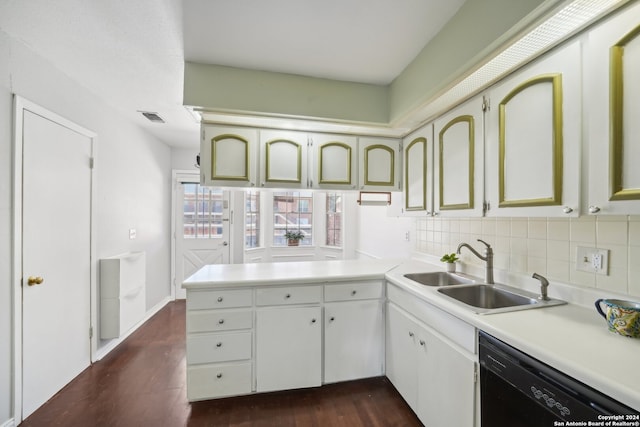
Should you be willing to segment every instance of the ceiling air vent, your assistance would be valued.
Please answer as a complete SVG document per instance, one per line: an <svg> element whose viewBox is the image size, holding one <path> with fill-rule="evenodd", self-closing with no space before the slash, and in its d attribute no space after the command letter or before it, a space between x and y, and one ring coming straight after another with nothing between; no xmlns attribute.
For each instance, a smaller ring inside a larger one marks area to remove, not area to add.
<svg viewBox="0 0 640 427"><path fill-rule="evenodd" d="M165 123L165 120L160 117L157 113L153 112L139 111L140 113L150 121L156 123Z"/></svg>

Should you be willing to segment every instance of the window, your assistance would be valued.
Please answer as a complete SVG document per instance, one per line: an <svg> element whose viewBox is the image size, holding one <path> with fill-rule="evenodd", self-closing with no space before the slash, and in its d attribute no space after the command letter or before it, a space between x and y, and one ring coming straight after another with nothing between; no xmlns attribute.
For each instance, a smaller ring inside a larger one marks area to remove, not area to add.
<svg viewBox="0 0 640 427"><path fill-rule="evenodd" d="M274 192L273 197L273 246L287 246L287 240L284 233L298 231L302 233L304 237L300 242L300 245L308 246L312 245L313 192L308 191L296 191L292 192Z"/></svg>
<svg viewBox="0 0 640 427"><path fill-rule="evenodd" d="M341 247L342 239L342 195L338 193L326 193L326 245L328 246Z"/></svg>
<svg viewBox="0 0 640 427"><path fill-rule="evenodd" d="M245 199L245 248L255 248L260 247L260 191L247 191Z"/></svg>
<svg viewBox="0 0 640 427"><path fill-rule="evenodd" d="M183 183L183 234L184 238L192 239L202 239L221 238L223 233L223 191L219 189L211 189L206 187L202 187L196 183Z"/></svg>

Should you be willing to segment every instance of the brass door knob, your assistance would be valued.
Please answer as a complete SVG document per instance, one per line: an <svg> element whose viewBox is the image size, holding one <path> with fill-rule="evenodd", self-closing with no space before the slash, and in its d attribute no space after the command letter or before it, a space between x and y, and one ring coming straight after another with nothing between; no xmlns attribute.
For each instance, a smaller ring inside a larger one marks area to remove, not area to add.
<svg viewBox="0 0 640 427"><path fill-rule="evenodd" d="M28 286L32 286L41 284L44 280L43 278L38 276L39 277L30 276L28 279Z"/></svg>

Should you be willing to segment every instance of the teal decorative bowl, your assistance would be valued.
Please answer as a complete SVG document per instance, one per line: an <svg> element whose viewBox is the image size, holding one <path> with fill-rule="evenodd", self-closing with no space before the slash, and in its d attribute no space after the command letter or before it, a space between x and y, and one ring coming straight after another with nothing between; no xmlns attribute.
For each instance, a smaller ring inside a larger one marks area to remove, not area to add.
<svg viewBox="0 0 640 427"><path fill-rule="evenodd" d="M640 338L640 303L622 300L612 299L599 299L595 302L595 306L599 314L606 319L610 331L617 333L624 336L635 338ZM602 309L604 304L605 310Z"/></svg>

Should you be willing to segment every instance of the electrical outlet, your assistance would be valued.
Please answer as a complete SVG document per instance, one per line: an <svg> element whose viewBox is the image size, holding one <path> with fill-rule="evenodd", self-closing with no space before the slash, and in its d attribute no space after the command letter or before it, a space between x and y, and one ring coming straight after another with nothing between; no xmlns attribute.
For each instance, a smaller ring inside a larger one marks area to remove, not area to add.
<svg viewBox="0 0 640 427"><path fill-rule="evenodd" d="M576 270L599 274L608 275L608 250L595 248L583 247L578 246L576 254Z"/></svg>
<svg viewBox="0 0 640 427"><path fill-rule="evenodd" d="M132 228L133 229L129 229L129 239L132 240L136 239L137 235L137 233L136 229Z"/></svg>
<svg viewBox="0 0 640 427"><path fill-rule="evenodd" d="M408 231L406 231L405 235L405 239L406 241L410 241L410 232Z"/></svg>

